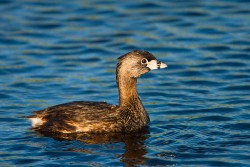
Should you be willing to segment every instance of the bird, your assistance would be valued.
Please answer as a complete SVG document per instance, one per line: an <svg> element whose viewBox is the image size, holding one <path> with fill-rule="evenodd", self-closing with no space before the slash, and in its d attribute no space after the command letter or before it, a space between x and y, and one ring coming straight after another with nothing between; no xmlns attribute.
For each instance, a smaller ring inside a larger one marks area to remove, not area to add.
<svg viewBox="0 0 250 167"><path fill-rule="evenodd" d="M143 105L139 97L137 90L137 79L142 75L147 73L152 70L159 69L167 67L167 64L157 60L155 56L149 52L144 50L133 50L117 58L119 59L116 68L116 79L119 95L119 105L114 105L103 102L81 101L75 101L57 105L40 110L34 111L32 115L25 117L32 121L32 129L43 134L54 133L70 134L77 133L89 133L93 134L116 133L132 133L145 128L150 121L148 114Z"/></svg>

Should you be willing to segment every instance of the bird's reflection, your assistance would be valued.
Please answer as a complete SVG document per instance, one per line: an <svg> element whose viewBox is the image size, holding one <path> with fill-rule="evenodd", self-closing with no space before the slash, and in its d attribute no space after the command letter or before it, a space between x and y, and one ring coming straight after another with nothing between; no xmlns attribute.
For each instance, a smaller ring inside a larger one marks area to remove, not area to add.
<svg viewBox="0 0 250 167"><path fill-rule="evenodd" d="M138 132L130 134L119 134L115 133L111 134L88 134L84 133L66 134L55 134L57 133L49 134L41 134L39 135L48 136L53 138L56 140L62 141L69 140L77 140L82 142L85 144L102 144L117 143L121 142L124 143L124 153L121 155L120 160L126 166L133 166L142 165L146 163L146 159L145 156L147 152L145 144L145 140L148 138L149 132L147 128L144 129ZM71 149L67 151L82 152L90 152L86 149L82 148L71 148Z"/></svg>

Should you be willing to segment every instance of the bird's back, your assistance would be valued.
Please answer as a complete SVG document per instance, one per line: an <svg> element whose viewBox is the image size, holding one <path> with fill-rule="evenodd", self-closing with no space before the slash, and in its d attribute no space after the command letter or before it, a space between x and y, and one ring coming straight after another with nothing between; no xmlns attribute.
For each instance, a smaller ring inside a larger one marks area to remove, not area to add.
<svg viewBox="0 0 250 167"><path fill-rule="evenodd" d="M34 129L41 132L47 132L45 133L52 132L71 133L80 132L100 133L107 132L116 132L122 130L122 123L119 117L119 111L117 111L117 106L112 105L105 102L86 102L78 101L76 102L66 103L47 108L43 110L36 111L33 115L28 117L32 121Z"/></svg>

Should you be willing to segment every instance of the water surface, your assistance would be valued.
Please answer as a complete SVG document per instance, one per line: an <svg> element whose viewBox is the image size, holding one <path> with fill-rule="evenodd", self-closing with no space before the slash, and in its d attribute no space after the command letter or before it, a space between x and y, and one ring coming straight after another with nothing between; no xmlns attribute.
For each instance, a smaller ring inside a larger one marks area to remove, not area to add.
<svg viewBox="0 0 250 167"><path fill-rule="evenodd" d="M208 0L198 1L194 0L186 1L130 1L118 2L110 0L105 2L97 0L83 2L79 0L69 1L52 1L46 0L40 1L24 0L20 1L2 0L0 4L0 97L1 101L0 110L0 166L134 166L250 166L250 53L250 5L249 1L226 0L222 1ZM115 75L116 58L134 49L142 49L150 51L161 60L168 63L168 68L151 72L140 79L138 87L140 96L150 116L151 120L147 133L135 134L114 139L101 140L83 141L81 137L77 140L61 140L42 136L33 132L30 128L30 123L21 117L30 115L32 111L67 102L80 100L95 101L106 101L113 104L118 103Z"/></svg>

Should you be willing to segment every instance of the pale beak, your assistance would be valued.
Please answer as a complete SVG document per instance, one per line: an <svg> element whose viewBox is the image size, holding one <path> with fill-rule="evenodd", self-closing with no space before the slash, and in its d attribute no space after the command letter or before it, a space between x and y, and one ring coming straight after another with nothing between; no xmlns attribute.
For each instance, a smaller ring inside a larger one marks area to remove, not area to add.
<svg viewBox="0 0 250 167"><path fill-rule="evenodd" d="M166 68L167 66L168 65L164 63L156 60L152 60L148 62L147 67L151 70L163 68Z"/></svg>
<svg viewBox="0 0 250 167"><path fill-rule="evenodd" d="M167 66L168 65L162 62L157 62L158 69L161 68L166 68Z"/></svg>

